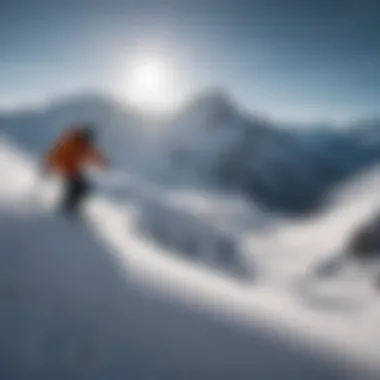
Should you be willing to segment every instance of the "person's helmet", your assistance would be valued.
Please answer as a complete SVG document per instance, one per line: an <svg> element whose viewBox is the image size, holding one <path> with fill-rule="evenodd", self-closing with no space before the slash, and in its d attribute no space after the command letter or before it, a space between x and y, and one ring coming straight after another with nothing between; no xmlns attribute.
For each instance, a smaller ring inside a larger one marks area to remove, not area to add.
<svg viewBox="0 0 380 380"><path fill-rule="evenodd" d="M95 125L94 125L91 123L82 123L79 128L84 137L86 141L92 143L96 138L96 134L97 136Z"/></svg>

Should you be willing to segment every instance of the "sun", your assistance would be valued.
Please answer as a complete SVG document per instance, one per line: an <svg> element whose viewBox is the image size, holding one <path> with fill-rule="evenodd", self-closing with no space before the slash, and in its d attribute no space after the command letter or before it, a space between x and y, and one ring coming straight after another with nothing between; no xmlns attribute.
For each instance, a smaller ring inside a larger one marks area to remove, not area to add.
<svg viewBox="0 0 380 380"><path fill-rule="evenodd" d="M163 84L166 74L164 68L161 63L155 62L146 62L134 68L131 73L132 81L137 85L142 87L142 89L150 90L155 89Z"/></svg>
<svg viewBox="0 0 380 380"><path fill-rule="evenodd" d="M168 107L167 90L172 82L171 71L168 64L162 60L157 58L150 58L135 63L127 69L127 72L125 85L127 98L133 104L143 108L156 109L162 109Z"/></svg>

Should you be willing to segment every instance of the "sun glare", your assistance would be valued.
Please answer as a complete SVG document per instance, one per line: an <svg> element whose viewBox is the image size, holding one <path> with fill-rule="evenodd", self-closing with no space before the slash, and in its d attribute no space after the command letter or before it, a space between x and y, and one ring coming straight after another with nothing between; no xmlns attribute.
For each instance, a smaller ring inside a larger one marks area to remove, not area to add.
<svg viewBox="0 0 380 380"><path fill-rule="evenodd" d="M171 72L167 64L161 60L155 59L151 59L136 63L127 70L126 88L126 92L128 100L135 105L146 108L155 109L165 109L168 105L167 88L172 82Z"/></svg>
<svg viewBox="0 0 380 380"><path fill-rule="evenodd" d="M146 89L152 89L156 88L162 84L164 80L165 74L163 67L156 62L148 62L137 67L132 70L132 79L137 85L141 86Z"/></svg>

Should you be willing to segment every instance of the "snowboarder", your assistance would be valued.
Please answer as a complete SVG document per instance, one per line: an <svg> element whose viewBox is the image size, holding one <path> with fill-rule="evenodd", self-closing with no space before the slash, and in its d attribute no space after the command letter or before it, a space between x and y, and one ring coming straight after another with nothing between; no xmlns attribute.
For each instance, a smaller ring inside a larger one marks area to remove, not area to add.
<svg viewBox="0 0 380 380"><path fill-rule="evenodd" d="M71 215L76 215L80 206L89 193L90 189L90 185L83 172L86 164L94 164L102 168L108 167L108 162L102 153L95 147L96 133L95 128L90 124L85 123L75 125L68 129L53 146L45 157L43 171L45 174L51 172L58 174L63 178L65 185L64 195L61 206L64 211Z"/></svg>

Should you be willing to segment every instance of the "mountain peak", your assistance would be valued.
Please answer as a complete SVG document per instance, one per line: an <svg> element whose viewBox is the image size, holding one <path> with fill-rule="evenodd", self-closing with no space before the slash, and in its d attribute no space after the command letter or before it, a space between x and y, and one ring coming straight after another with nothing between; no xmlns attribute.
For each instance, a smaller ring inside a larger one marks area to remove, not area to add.
<svg viewBox="0 0 380 380"><path fill-rule="evenodd" d="M235 105L234 105L230 95L222 89L209 89L195 96L190 103L190 108L194 109L195 108L201 108L210 110L223 109L235 109Z"/></svg>
<svg viewBox="0 0 380 380"><path fill-rule="evenodd" d="M218 89L209 89L193 97L187 105L184 112L182 113L186 118L190 117L191 119L195 118L215 125L227 123L232 121L239 117L239 113L238 108L235 103L225 90Z"/></svg>

